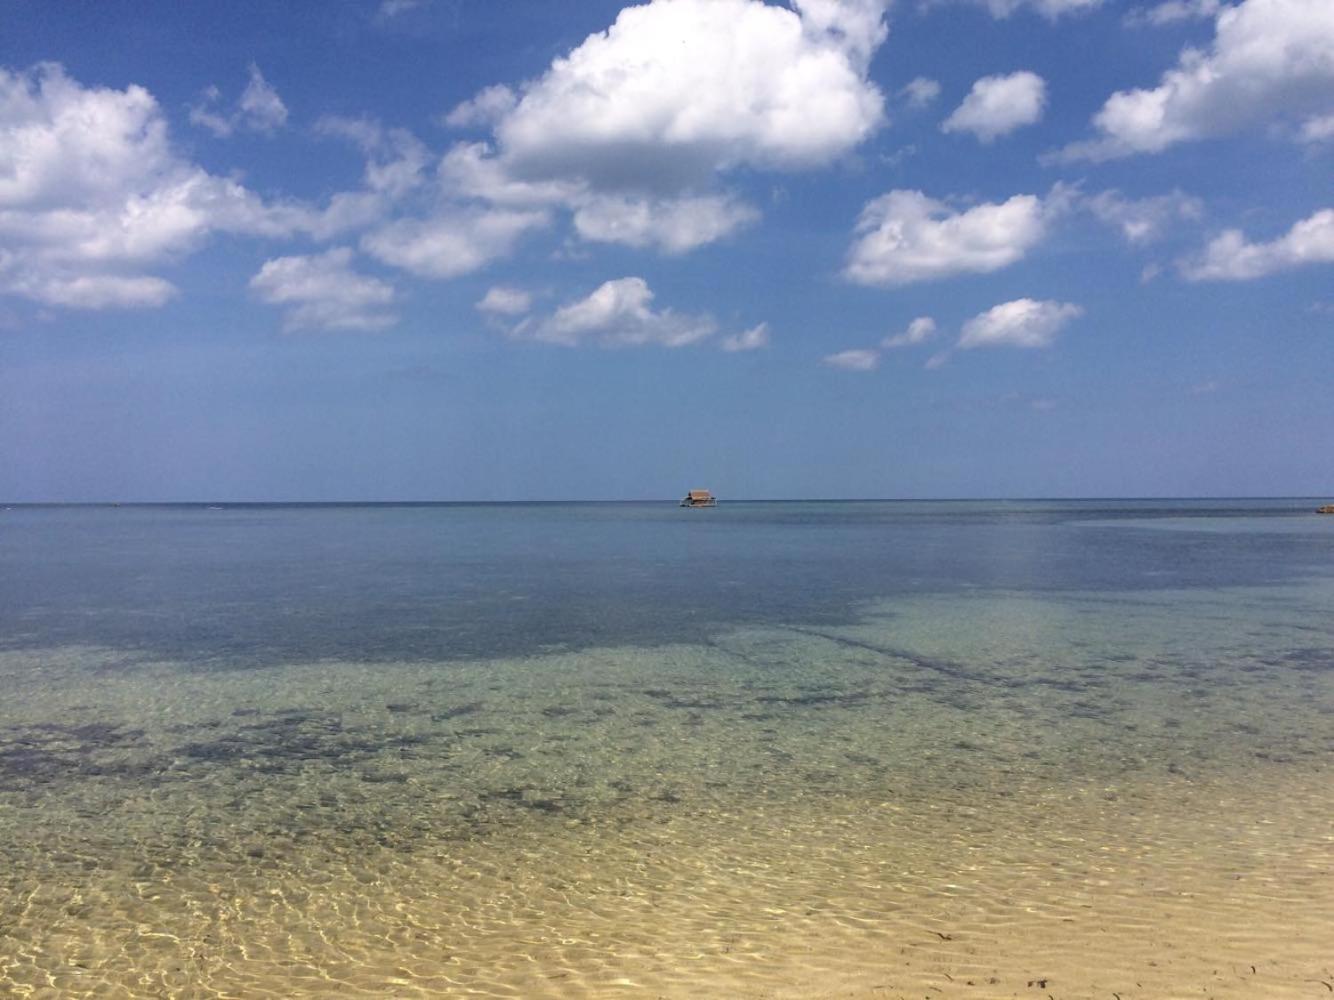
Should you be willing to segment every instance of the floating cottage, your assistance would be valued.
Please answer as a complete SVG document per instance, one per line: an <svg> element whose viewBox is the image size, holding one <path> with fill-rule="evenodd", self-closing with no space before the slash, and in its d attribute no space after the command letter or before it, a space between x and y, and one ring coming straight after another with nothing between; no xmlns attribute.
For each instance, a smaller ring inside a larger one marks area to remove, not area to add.
<svg viewBox="0 0 1334 1000"><path fill-rule="evenodd" d="M1317 513L1326 514L1334 514L1334 504L1328 504L1317 508Z"/></svg>
<svg viewBox="0 0 1334 1000"><path fill-rule="evenodd" d="M679 504L682 507L713 507L717 505L717 499L707 490L698 489L694 490L690 490Z"/></svg>

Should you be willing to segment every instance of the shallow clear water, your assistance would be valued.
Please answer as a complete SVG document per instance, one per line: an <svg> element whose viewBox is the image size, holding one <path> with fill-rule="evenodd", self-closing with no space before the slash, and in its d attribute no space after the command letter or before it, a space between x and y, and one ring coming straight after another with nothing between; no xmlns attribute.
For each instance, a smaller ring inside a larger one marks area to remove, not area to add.
<svg viewBox="0 0 1334 1000"><path fill-rule="evenodd" d="M1099 996L1310 996L1333 980L1326 946L1334 918L1334 519L1314 516L1312 501L726 504L703 512L650 504L20 508L0 513L0 993L24 996L524 996L1014 995Z"/></svg>

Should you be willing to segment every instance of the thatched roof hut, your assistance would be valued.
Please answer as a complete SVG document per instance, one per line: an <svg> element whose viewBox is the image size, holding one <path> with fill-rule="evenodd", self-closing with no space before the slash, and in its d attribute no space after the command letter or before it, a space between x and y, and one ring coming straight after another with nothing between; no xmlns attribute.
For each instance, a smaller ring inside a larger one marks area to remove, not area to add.
<svg viewBox="0 0 1334 1000"><path fill-rule="evenodd" d="M717 505L717 501L708 490L700 489L694 489L689 491L681 502L679 506L688 507L711 507Z"/></svg>

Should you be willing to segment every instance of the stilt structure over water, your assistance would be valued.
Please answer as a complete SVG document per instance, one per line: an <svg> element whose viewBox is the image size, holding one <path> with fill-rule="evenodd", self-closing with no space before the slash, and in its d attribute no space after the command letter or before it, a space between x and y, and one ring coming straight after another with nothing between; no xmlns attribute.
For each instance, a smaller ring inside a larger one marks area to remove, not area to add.
<svg viewBox="0 0 1334 1000"><path fill-rule="evenodd" d="M688 492L679 505L683 507L712 507L717 506L717 500L708 490L700 489L695 489Z"/></svg>

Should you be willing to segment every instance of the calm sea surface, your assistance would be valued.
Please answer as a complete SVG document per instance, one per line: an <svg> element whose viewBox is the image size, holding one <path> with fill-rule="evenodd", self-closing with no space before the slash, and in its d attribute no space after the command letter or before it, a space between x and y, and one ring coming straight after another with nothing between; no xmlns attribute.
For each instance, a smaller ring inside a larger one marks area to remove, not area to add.
<svg viewBox="0 0 1334 1000"><path fill-rule="evenodd" d="M0 996L770 996L780 995L1025 996L1050 978L1055 996L1313 997L1334 986L1327 946L1334 920L1334 522L1307 501L726 502L708 511L663 504L14 506L0 509Z"/></svg>
<svg viewBox="0 0 1334 1000"><path fill-rule="evenodd" d="M558 648L703 640L721 626L856 621L864 602L901 596L1009 589L1044 594L1217 588L1292 582L1317 574L1334 575L1334 520L1314 517L1312 500L1264 501L840 502L727 503L710 510L681 510L668 503L352 506L332 505L21 507L0 511L0 649L83 643L215 666L260 666L328 658L373 660L444 659L522 655Z"/></svg>

